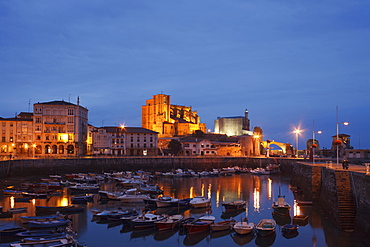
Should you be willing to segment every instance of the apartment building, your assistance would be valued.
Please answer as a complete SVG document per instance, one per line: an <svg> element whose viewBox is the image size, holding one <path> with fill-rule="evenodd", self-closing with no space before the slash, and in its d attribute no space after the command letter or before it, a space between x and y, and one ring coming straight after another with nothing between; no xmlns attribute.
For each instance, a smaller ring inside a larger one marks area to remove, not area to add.
<svg viewBox="0 0 370 247"><path fill-rule="evenodd" d="M34 104L33 111L34 140L35 146L35 156L40 157L49 157L74 156L81 156L86 155L87 151L88 117L88 110L79 105L79 99L77 105L69 102L61 101L55 101L39 103Z"/></svg>
<svg viewBox="0 0 370 247"><path fill-rule="evenodd" d="M92 145L93 149L92 154L97 155L127 156L153 156L158 155L158 133L154 131L139 127L102 127L100 128L94 128L92 132L92 138L93 142Z"/></svg>

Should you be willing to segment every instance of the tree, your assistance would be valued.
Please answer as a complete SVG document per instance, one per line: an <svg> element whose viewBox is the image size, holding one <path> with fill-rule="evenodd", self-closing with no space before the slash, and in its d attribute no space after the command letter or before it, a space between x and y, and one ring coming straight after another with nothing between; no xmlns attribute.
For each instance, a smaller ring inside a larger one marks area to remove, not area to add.
<svg viewBox="0 0 370 247"><path fill-rule="evenodd" d="M178 155L182 150L182 146L180 142L177 140L173 139L169 142L168 146L169 152L170 153L173 155Z"/></svg>

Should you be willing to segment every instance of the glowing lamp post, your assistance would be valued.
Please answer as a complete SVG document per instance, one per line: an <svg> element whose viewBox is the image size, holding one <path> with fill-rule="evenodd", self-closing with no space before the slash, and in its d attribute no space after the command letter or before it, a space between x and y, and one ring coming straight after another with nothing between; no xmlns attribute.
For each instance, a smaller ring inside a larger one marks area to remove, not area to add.
<svg viewBox="0 0 370 247"><path fill-rule="evenodd" d="M298 139L299 135L301 132L302 131L298 128L299 129L296 129L292 132L295 133L296 137L296 158L298 158L298 149L299 151L298 146Z"/></svg>

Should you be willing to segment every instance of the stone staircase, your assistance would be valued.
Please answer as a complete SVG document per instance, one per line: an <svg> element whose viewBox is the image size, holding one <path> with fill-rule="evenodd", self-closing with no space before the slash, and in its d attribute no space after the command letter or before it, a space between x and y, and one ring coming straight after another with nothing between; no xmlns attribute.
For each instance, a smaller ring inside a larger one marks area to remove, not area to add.
<svg viewBox="0 0 370 247"><path fill-rule="evenodd" d="M349 171L337 171L335 172L337 187L338 211L339 223L343 231L353 231L355 226L356 218L356 204L351 187L351 180Z"/></svg>

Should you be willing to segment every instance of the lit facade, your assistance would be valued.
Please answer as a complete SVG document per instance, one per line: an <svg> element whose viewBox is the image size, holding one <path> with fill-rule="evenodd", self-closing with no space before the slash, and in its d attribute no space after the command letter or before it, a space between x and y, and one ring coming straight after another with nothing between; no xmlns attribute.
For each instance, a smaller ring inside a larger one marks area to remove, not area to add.
<svg viewBox="0 0 370 247"><path fill-rule="evenodd" d="M196 130L200 130L206 133L206 124L200 122L200 118L197 113L197 111L193 111L191 107L176 105L170 105L170 95L159 94L153 96L152 99L146 100L146 105L142 106L142 127L159 133L159 138L163 137L182 136L194 133Z"/></svg>
<svg viewBox="0 0 370 247"><path fill-rule="evenodd" d="M35 103L33 109L34 141L36 145L35 150L35 156L46 157L71 156L82 156L87 154L88 121L88 110L77 103L77 105L75 104L63 101L51 101L53 102Z"/></svg>
<svg viewBox="0 0 370 247"><path fill-rule="evenodd" d="M153 156L158 155L158 133L144 128L138 127L102 127L100 128L95 128L92 132L92 138L93 142L92 145L92 154L97 155L103 155L122 156L126 155L131 156Z"/></svg>
<svg viewBox="0 0 370 247"><path fill-rule="evenodd" d="M0 146L0 159L9 159L17 157L27 157L32 156L34 151L33 138L33 126L32 113L24 113L24 112L13 118L0 118L0 131L1 135Z"/></svg>
<svg viewBox="0 0 370 247"><path fill-rule="evenodd" d="M244 116L230 117L218 117L214 122L214 133L221 134L225 134L228 136L238 136L247 134L251 134L250 127L250 121L248 115L248 110L245 110L245 112Z"/></svg>
<svg viewBox="0 0 370 247"><path fill-rule="evenodd" d="M217 155L217 149L210 141L204 140L199 140L194 141L187 141L181 142L184 155L189 156L199 155L200 156L212 156Z"/></svg>

